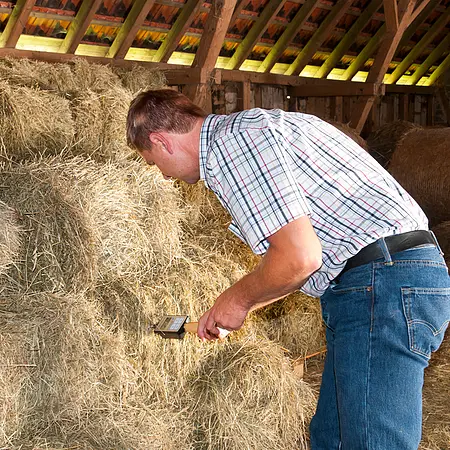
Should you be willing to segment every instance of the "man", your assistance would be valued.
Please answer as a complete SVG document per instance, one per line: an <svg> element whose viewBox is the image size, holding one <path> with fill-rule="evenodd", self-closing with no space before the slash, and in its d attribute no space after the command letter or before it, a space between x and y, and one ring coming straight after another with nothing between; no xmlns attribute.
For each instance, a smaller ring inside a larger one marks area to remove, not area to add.
<svg viewBox="0 0 450 450"><path fill-rule="evenodd" d="M310 115L255 109L227 116L207 115L183 95L169 89L140 93L131 104L127 122L128 144L137 150L148 164L156 164L166 178L176 178L191 184L201 180L214 192L233 218L230 229L257 253L264 255L258 267L221 294L199 321L198 336L205 341L217 338L220 328L232 331L241 327L249 311L270 303L300 288L306 293L320 298L327 331L327 355L317 411L311 423L311 445L313 449L369 449L374 450L417 449L421 434L421 393L424 371L431 353L439 347L450 317L450 278L437 242L428 229L427 219L417 204L380 165L348 137L327 123Z"/></svg>

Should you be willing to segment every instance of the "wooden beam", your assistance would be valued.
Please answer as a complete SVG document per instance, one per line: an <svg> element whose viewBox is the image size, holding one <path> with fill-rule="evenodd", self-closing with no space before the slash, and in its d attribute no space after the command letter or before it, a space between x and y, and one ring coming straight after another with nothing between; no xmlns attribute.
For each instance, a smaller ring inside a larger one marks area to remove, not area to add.
<svg viewBox="0 0 450 450"><path fill-rule="evenodd" d="M71 24L59 50L60 53L65 53L74 54L77 48L85 34L92 20L102 1L103 0L84 0L79 10Z"/></svg>
<svg viewBox="0 0 450 450"><path fill-rule="evenodd" d="M419 15L421 15L424 10L426 10L429 5L430 4L434 4L435 2L431 0L422 0L422 2L418 5L416 7L412 13L410 19L410 24L417 19ZM439 1L436 3L438 4L441 2ZM428 13L427 16L429 15Z"/></svg>
<svg viewBox="0 0 450 450"><path fill-rule="evenodd" d="M383 0L384 12L386 26L388 31L396 32L399 26L398 13L397 4L397 0Z"/></svg>
<svg viewBox="0 0 450 450"><path fill-rule="evenodd" d="M109 58L113 58L124 59L134 40L139 29L142 25L155 2L155 0L135 0L131 9L114 40L106 55Z"/></svg>
<svg viewBox="0 0 450 450"><path fill-rule="evenodd" d="M305 67L319 47L332 31L335 27L338 21L340 20L352 3L352 0L338 0L333 9L328 14L314 34L290 66L285 73L285 75L296 75L300 74L304 67Z"/></svg>
<svg viewBox="0 0 450 450"><path fill-rule="evenodd" d="M345 35L326 60L315 75L318 78L325 78L332 70L345 54L348 49L355 40L358 35L364 28L377 10L381 7L383 0L372 0L364 11L358 18L347 33Z"/></svg>
<svg viewBox="0 0 450 450"><path fill-rule="evenodd" d="M233 26L236 21L244 8L250 3L250 0L240 0L236 5L233 12L229 25L232 26Z"/></svg>
<svg viewBox="0 0 450 450"><path fill-rule="evenodd" d="M414 85L418 83L422 77L426 74L429 69L450 47L450 34L447 34L446 36L440 43L431 53L422 64L418 67L416 69L411 77L409 82Z"/></svg>
<svg viewBox="0 0 450 450"><path fill-rule="evenodd" d="M368 83L346 82L338 82L335 86L331 85L326 86L316 85L307 85L291 87L288 88L288 95L295 97L322 97L345 96L371 96L380 94L381 96L384 92L384 84L383 86Z"/></svg>
<svg viewBox="0 0 450 450"><path fill-rule="evenodd" d="M93 63L105 65L109 65L113 67L132 68L137 65L151 69L159 69L163 71L179 71L180 75L179 77L180 81L182 74L185 79L189 80L191 71L195 74L197 83L201 78L200 73L200 69L190 69L185 67L187 66L162 63L157 63L141 61L123 60L118 60L109 58L92 56L81 56L85 59ZM32 50L23 50L7 48L0 48L0 58L10 57L17 58L26 58L55 63L70 63L81 57L74 54L64 53L44 52Z"/></svg>
<svg viewBox="0 0 450 450"><path fill-rule="evenodd" d="M226 68L231 70L239 68L251 52L254 46L259 40L273 19L278 13L286 0L270 0L243 40L236 49L233 55L228 62Z"/></svg>
<svg viewBox="0 0 450 450"><path fill-rule="evenodd" d="M193 68L200 68L203 76L208 79L214 68L222 46L224 41L225 35L229 26L232 14L236 4L236 0L212 0L211 7L205 25L204 31L192 65ZM185 94L195 103L202 107L206 112L212 112L212 99L211 82L207 81L194 87L187 89Z"/></svg>
<svg viewBox="0 0 450 450"><path fill-rule="evenodd" d="M429 78L428 85L432 85L436 83L436 82L446 71L450 69L450 53L449 53L442 63L436 68L430 76Z"/></svg>
<svg viewBox="0 0 450 450"><path fill-rule="evenodd" d="M167 62L183 36L197 14L203 3L203 0L188 0L183 7L180 14L171 28L166 37L153 58L153 62Z"/></svg>
<svg viewBox="0 0 450 450"><path fill-rule="evenodd" d="M415 0L400 0L398 7L398 14L399 24L396 31L387 30L382 41L373 64L369 72L366 82L378 84L382 83L385 74L396 50L401 37L408 26L410 22L410 18L415 5ZM350 125L360 133L362 129L375 100L375 97L360 97L357 104L353 110L352 117Z"/></svg>
<svg viewBox="0 0 450 450"><path fill-rule="evenodd" d="M386 94L404 94L427 95L434 95L435 89L431 87L427 86L400 85L396 84L384 84Z"/></svg>
<svg viewBox="0 0 450 450"><path fill-rule="evenodd" d="M436 21L419 41L397 66L393 72L385 82L389 84L392 84L398 81L416 59L421 55L423 51L445 27L450 19L450 6Z"/></svg>
<svg viewBox="0 0 450 450"><path fill-rule="evenodd" d="M386 31L386 26L387 25L383 24L369 41L367 44L352 62L342 75L342 79L347 80L351 80L356 74L360 69L373 54L377 48L383 37Z"/></svg>
<svg viewBox="0 0 450 450"><path fill-rule="evenodd" d="M192 65L191 67L199 67L209 72L214 68L225 38L225 35L231 22L232 14L236 4L236 0L212 0L212 4L205 26L203 34Z"/></svg>
<svg viewBox="0 0 450 450"><path fill-rule="evenodd" d="M270 71L281 56L284 51L291 43L313 11L319 2L321 0L307 0L304 5L300 6L299 9L294 17L290 22L280 37L274 45L258 69L258 72L264 73Z"/></svg>
<svg viewBox="0 0 450 450"><path fill-rule="evenodd" d="M0 39L0 47L11 48L15 48L16 44L26 25L31 11L37 0L18 0L10 16Z"/></svg>
<svg viewBox="0 0 450 450"><path fill-rule="evenodd" d="M435 8L442 0L435 0L427 1L429 0L424 0L420 6L424 5L420 13L413 19L403 35L400 41L398 48L401 48L408 45L409 41L416 32L422 23L428 18Z"/></svg>
<svg viewBox="0 0 450 450"><path fill-rule="evenodd" d="M251 108L251 83L245 80L242 84L242 108L243 110L247 110Z"/></svg>

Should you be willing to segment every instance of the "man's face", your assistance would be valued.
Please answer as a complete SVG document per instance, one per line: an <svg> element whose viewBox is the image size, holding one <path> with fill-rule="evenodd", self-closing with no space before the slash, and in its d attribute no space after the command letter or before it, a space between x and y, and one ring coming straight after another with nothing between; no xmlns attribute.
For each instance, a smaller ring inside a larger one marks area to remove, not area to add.
<svg viewBox="0 0 450 450"><path fill-rule="evenodd" d="M182 150L176 142L169 142L167 145L159 141L152 143L151 149L146 149L139 152L140 154L149 165L156 165L166 180L172 178L184 181L189 184L193 184L197 182L199 178L198 160L194 160L189 154Z"/></svg>

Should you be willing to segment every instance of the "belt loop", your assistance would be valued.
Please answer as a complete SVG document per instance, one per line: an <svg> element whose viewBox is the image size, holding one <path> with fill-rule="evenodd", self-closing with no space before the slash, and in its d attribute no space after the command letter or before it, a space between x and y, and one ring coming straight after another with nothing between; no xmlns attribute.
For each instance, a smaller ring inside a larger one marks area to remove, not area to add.
<svg viewBox="0 0 450 450"><path fill-rule="evenodd" d="M384 237L381 237L377 242L381 249L384 257L385 259L385 263L389 265L393 265L392 259Z"/></svg>
<svg viewBox="0 0 450 450"><path fill-rule="evenodd" d="M435 235L433 231L429 230L429 234L430 233L441 256L444 256L444 254L441 248Z"/></svg>

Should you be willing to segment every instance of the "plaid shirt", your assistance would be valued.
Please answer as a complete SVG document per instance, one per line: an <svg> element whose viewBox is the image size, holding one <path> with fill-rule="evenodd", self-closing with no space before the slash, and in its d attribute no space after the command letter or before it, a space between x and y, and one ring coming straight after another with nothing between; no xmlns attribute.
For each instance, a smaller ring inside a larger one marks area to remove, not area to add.
<svg viewBox="0 0 450 450"><path fill-rule="evenodd" d="M347 260L364 247L381 237L419 229L428 229L427 218L414 200L374 159L350 138L329 124L311 115L273 110L254 109L226 116L208 115L203 124L200 139L200 177L215 194L233 218L229 229L259 254L265 253L269 245L267 238L293 220L308 215L322 246L323 266L309 278L301 290L312 296L321 296L331 282L342 270Z"/></svg>

